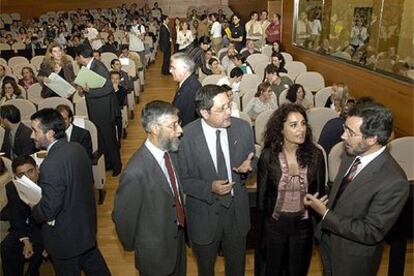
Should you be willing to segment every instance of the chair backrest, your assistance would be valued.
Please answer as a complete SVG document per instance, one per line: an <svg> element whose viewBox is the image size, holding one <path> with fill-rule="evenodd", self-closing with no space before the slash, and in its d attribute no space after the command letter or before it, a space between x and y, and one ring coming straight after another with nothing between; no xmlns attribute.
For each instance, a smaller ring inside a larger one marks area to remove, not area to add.
<svg viewBox="0 0 414 276"><path fill-rule="evenodd" d="M75 103L75 115L80 116L82 116L88 118L88 111L86 101L85 99L81 99Z"/></svg>
<svg viewBox="0 0 414 276"><path fill-rule="evenodd" d="M286 52L281 52L281 53L284 58L286 63L289 62L293 61L293 59L292 55Z"/></svg>
<svg viewBox="0 0 414 276"><path fill-rule="evenodd" d="M0 65L7 66L8 65L6 60L5 59L0 57Z"/></svg>
<svg viewBox="0 0 414 276"><path fill-rule="evenodd" d="M325 82L324 78L320 73L311 71L306 72L302 73L296 77L295 82L300 84L304 86L305 90L311 92L315 92L325 87Z"/></svg>
<svg viewBox="0 0 414 276"><path fill-rule="evenodd" d="M21 16L20 13L14 12L10 14L11 18L16 21L20 21L21 20Z"/></svg>
<svg viewBox="0 0 414 276"><path fill-rule="evenodd" d="M324 158L325 168L325 187L327 187L328 179L328 173L329 175L328 168L328 161L326 152L324 148L319 144L315 142L315 146L321 150Z"/></svg>
<svg viewBox="0 0 414 276"><path fill-rule="evenodd" d="M285 67L285 69L289 72L287 73L292 80L295 80L297 76L301 74L302 73L307 72L307 68L305 64L303 62L297 61L289 61L291 62L286 62Z"/></svg>
<svg viewBox="0 0 414 276"><path fill-rule="evenodd" d="M72 111L73 113L74 111L73 103L69 100L65 98L59 97L48 97L50 98L46 98L41 101L38 106L38 110L40 110L46 108L51 108L55 109L58 105L63 104L67 105Z"/></svg>
<svg viewBox="0 0 414 276"><path fill-rule="evenodd" d="M118 59L118 58L115 53L109 52L105 52L101 54L101 61L105 64L109 71L110 69L111 71L111 61L114 59ZM132 62L131 60L130 62Z"/></svg>
<svg viewBox="0 0 414 276"><path fill-rule="evenodd" d="M25 57L19 56L13 56L15 57L11 57L8 61L8 65L9 67L13 67L14 65L21 64L30 64L29 60Z"/></svg>
<svg viewBox="0 0 414 276"><path fill-rule="evenodd" d="M264 134L266 127L268 121L271 116L274 112L274 110L269 110L261 113L256 117L255 124L255 134L256 144L257 144L263 147L264 143Z"/></svg>
<svg viewBox="0 0 414 276"><path fill-rule="evenodd" d="M4 127L0 126L0 144L3 145L4 138L5 132L5 131Z"/></svg>
<svg viewBox="0 0 414 276"><path fill-rule="evenodd" d="M255 53L257 54L252 54L247 57L246 61L254 68L257 67L255 66L261 63L265 63L267 64L270 62L270 58L266 55L259 53Z"/></svg>
<svg viewBox="0 0 414 276"><path fill-rule="evenodd" d="M217 82L225 76L222 75L208 75L210 76L206 76L202 81L202 86L204 86L210 84L217 84Z"/></svg>
<svg viewBox="0 0 414 276"><path fill-rule="evenodd" d="M35 77L37 75L37 71L36 67L32 64L16 64L12 66L11 67L14 75L16 75L20 80L23 76L22 75L22 69L25 67L30 67L34 72Z"/></svg>
<svg viewBox="0 0 414 276"><path fill-rule="evenodd" d="M23 86L22 88L22 86L18 84L19 85L17 85L21 92L21 96L25 99L27 99L27 92L24 88Z"/></svg>
<svg viewBox="0 0 414 276"><path fill-rule="evenodd" d="M30 61L31 64L34 65L37 70L41 69L40 68L40 66L44 59L44 56L42 55L37 55L39 56L34 56Z"/></svg>
<svg viewBox="0 0 414 276"><path fill-rule="evenodd" d="M37 105L44 99L41 96L42 86L40 83L36 83L32 85L29 88L27 92L27 96L28 100Z"/></svg>
<svg viewBox="0 0 414 276"><path fill-rule="evenodd" d="M258 86L262 81L258 75L254 74L244 74L241 81L240 86L240 94L241 96L250 91L257 91L257 88Z"/></svg>
<svg viewBox="0 0 414 276"><path fill-rule="evenodd" d="M342 160L345 153L344 148L344 142L340 142L334 146L331 150L328 157L328 178L330 182L333 182L337 174Z"/></svg>
<svg viewBox="0 0 414 276"><path fill-rule="evenodd" d="M320 134L327 121L328 121L334 118L338 117L338 115L336 111L332 109L328 108L320 107L316 107L318 108L312 108L308 110L307 111L308 120L309 124L312 128L313 140L317 142L319 139Z"/></svg>
<svg viewBox="0 0 414 276"><path fill-rule="evenodd" d="M250 117L247 113L240 111L239 112L240 119L242 119L249 123L250 127L251 126L253 125L252 121Z"/></svg>
<svg viewBox="0 0 414 276"><path fill-rule="evenodd" d="M406 137L402 137L391 141L388 145L389 151L390 153L405 172L409 181L414 180L414 136L408 136Z"/></svg>
<svg viewBox="0 0 414 276"><path fill-rule="evenodd" d="M129 61L128 65L122 65L121 69L128 73L128 75L132 77L136 77L136 75L137 75L135 62L133 60L129 59Z"/></svg>
<svg viewBox="0 0 414 276"><path fill-rule="evenodd" d="M272 54L273 50L271 45L265 45L262 49L261 53L269 57L270 58Z"/></svg>
<svg viewBox="0 0 414 276"><path fill-rule="evenodd" d="M326 103L326 102L331 95L333 91L332 88L332 86L328 86L321 89L315 94L315 107L324 107Z"/></svg>
<svg viewBox="0 0 414 276"><path fill-rule="evenodd" d="M4 156L1 156L3 162L7 171L8 171L11 176L14 176L12 169L12 161L8 158Z"/></svg>
<svg viewBox="0 0 414 276"><path fill-rule="evenodd" d="M96 152L98 148L98 134L97 129L93 122L87 119L84 119L84 124L83 128L87 129L89 132L91 136L92 144L92 148L93 152Z"/></svg>
<svg viewBox="0 0 414 276"><path fill-rule="evenodd" d="M22 42L19 41L14 43L11 46L12 50L16 50L14 51L17 52L17 50L24 50L26 48L26 44L25 44Z"/></svg>
<svg viewBox="0 0 414 276"><path fill-rule="evenodd" d="M221 48L218 52L217 54L217 58L219 58L220 60L221 62L221 60L220 58L223 53L227 52L227 48L228 49L226 46L225 48Z"/></svg>
<svg viewBox="0 0 414 276"><path fill-rule="evenodd" d="M257 74L261 80L263 80L265 76L265 69L269 63L261 62L263 63L259 63L254 66L253 69L256 75Z"/></svg>
<svg viewBox="0 0 414 276"><path fill-rule="evenodd" d="M282 91L279 96L278 101L278 105L280 106L285 103L286 103L290 102L286 99L286 94L287 96L288 89L286 89Z"/></svg>
<svg viewBox="0 0 414 276"><path fill-rule="evenodd" d="M7 101L2 105L13 105L18 109L19 109L21 116L21 120L29 120L32 114L34 114L36 111L36 107L33 103L28 100L24 99L12 99Z"/></svg>
<svg viewBox="0 0 414 276"><path fill-rule="evenodd" d="M4 51L11 50L11 46L9 44L5 43L0 43L0 51Z"/></svg>

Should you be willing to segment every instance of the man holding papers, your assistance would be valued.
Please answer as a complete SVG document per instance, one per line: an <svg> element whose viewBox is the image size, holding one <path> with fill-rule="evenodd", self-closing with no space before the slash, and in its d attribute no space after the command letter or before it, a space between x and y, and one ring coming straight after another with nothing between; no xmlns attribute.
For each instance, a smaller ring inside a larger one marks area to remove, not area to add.
<svg viewBox="0 0 414 276"><path fill-rule="evenodd" d="M113 170L113 176L119 175L122 168L118 143L116 135L116 131L115 124L117 117L121 117L121 112L109 78L109 73L105 65L101 62L93 58L93 51L91 47L82 43L76 47L77 62L84 66L79 73L77 79L82 78L82 71L88 75L86 83L80 83L75 80L75 83L81 86L85 94L88 111L89 119L96 125L98 133L98 143L99 151L105 155L106 167ZM98 85L100 79L104 79L101 86Z"/></svg>
<svg viewBox="0 0 414 276"><path fill-rule="evenodd" d="M6 185L7 205L1 211L1 220L10 222L10 228L7 235L1 244L1 256L3 268L2 271L4 275L39 275L39 269L43 259L42 253L45 253L43 243L41 229L34 222L31 215L30 207L19 198L19 194L12 180ZM28 155L22 155L13 160L12 167L13 172L17 178L25 177L34 183L38 182L39 176L38 169L34 159ZM24 273L25 260L31 260L25 274Z"/></svg>
<svg viewBox="0 0 414 276"><path fill-rule="evenodd" d="M42 224L42 229L45 248L52 259L55 272L57 276L71 275L81 275L82 270L88 275L98 275L103 276L110 275L108 268L96 244L96 207L94 193L92 167L91 161L83 147L77 143L66 142L65 125L63 118L57 110L51 109L42 109L31 116L32 138L38 148L47 150L47 155L40 167L40 174L39 185L42 190L42 197L39 203L32 208L32 216L37 222Z"/></svg>

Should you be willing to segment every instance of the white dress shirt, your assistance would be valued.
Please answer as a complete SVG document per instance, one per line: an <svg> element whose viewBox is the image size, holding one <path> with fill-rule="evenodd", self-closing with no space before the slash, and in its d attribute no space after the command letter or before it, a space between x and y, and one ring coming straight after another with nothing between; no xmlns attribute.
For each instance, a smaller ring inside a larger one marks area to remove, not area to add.
<svg viewBox="0 0 414 276"><path fill-rule="evenodd" d="M69 127L65 130L67 139L67 141L70 141L71 134L73 129L73 124L71 123Z"/></svg>
<svg viewBox="0 0 414 276"><path fill-rule="evenodd" d="M174 195L174 190L173 190L169 175L168 170L166 166L164 157L165 151L162 150L157 147L148 139L146 139L145 144L145 145L150 152L154 157L159 165L165 176L173 195ZM173 167L175 181L176 179L176 183L178 183L176 176L176 174ZM177 184L177 191L179 191L179 187ZM179 196L180 201L181 203L181 199Z"/></svg>
<svg viewBox="0 0 414 276"><path fill-rule="evenodd" d="M372 161L377 157L385 150L386 146L383 146L378 150L372 153L365 156L357 156L355 157L359 157L361 163L357 168L354 178ZM352 163L350 167L347 171L345 175L346 175L351 168L352 167Z"/></svg>
<svg viewBox="0 0 414 276"><path fill-rule="evenodd" d="M220 22L216 21L212 24L210 32L212 38L221 38L222 36L222 26Z"/></svg>
<svg viewBox="0 0 414 276"><path fill-rule="evenodd" d="M216 139L216 130L220 130L220 140L227 168L228 179L230 184L232 181L232 172L230 159L229 146L228 137L226 128L216 128L212 127L206 123L203 118L201 121L203 131L208 147L209 151L215 167L217 172Z"/></svg>

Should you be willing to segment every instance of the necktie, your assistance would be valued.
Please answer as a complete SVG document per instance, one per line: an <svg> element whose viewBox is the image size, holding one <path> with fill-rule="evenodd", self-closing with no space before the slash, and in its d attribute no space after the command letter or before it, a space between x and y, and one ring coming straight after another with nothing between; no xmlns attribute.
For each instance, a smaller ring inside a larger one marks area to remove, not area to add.
<svg viewBox="0 0 414 276"><path fill-rule="evenodd" d="M217 167L217 171L218 179L221 180L228 180L227 166L226 163L221 145L221 141L220 136L221 132L220 130L216 130L216 149ZM229 208L231 204L232 198L230 194L220 196L220 202L224 207Z"/></svg>
<svg viewBox="0 0 414 276"><path fill-rule="evenodd" d="M358 167L361 163L360 159L358 156L354 161L351 167L348 172L344 177L339 188L334 201L332 208L335 206L339 198L345 190L346 188L353 179L354 178L357 171Z"/></svg>
<svg viewBox="0 0 414 276"><path fill-rule="evenodd" d="M179 199L179 194L177 188L176 180L174 172L172 167L170 157L169 155L166 151L164 155L165 162L170 180L171 185L173 189L174 194L174 198L176 211L178 222L180 226L184 226L185 224L185 217L184 210L181 203Z"/></svg>

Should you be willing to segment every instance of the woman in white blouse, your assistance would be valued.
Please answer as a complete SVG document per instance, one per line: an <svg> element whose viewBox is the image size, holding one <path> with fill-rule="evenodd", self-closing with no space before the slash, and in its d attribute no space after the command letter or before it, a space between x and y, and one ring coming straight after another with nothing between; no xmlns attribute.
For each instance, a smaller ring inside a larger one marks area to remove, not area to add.
<svg viewBox="0 0 414 276"><path fill-rule="evenodd" d="M188 46L190 46L193 41L194 41L194 37L192 32L189 28L188 22L182 22L181 25L181 31L180 29L177 33L177 38L176 42L178 45L178 51L180 51L181 52L186 50Z"/></svg>
<svg viewBox="0 0 414 276"><path fill-rule="evenodd" d="M251 99L243 111L248 114L253 121L255 121L256 117L261 113L268 110L275 110L277 107L277 100L275 95L272 90L271 85L267 80L259 85L256 93L254 98Z"/></svg>
<svg viewBox="0 0 414 276"><path fill-rule="evenodd" d="M214 51L216 54L222 47L223 42L222 35L222 26L220 22L218 20L218 14L216 13L214 13L210 15L211 17L212 24L210 32L211 40L211 44Z"/></svg>

